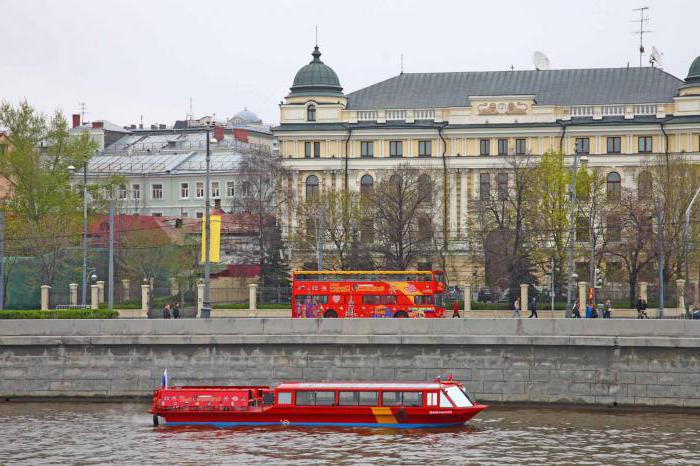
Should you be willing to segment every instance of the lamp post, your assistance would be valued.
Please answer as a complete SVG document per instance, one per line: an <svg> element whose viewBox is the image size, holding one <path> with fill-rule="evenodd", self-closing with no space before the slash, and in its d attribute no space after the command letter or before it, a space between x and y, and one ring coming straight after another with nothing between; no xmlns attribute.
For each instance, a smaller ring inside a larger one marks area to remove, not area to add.
<svg viewBox="0 0 700 466"><path fill-rule="evenodd" d="M698 188L695 193L685 211L684 218L684 259L686 295L687 297L687 287L689 283L689 244L689 231L690 215L692 207L696 201L700 192L700 188ZM698 296L694 296L693 298L696 303L698 300Z"/></svg>
<svg viewBox="0 0 700 466"><path fill-rule="evenodd" d="M87 267L88 245L88 224L87 189L87 172L88 160L85 160L83 167L83 246L82 275L82 281L81 304L84 308L86 306L87 296ZM76 169L73 165L68 166L68 170L71 176L75 173Z"/></svg>
<svg viewBox="0 0 700 466"><path fill-rule="evenodd" d="M569 194L572 206L569 232L567 284L567 300L566 317L571 317L572 287L574 260L575 223L577 210L576 180L580 150L577 146L574 155L572 182L570 192ZM588 158L584 155L580 156L582 164L583 163L587 162Z"/></svg>
<svg viewBox="0 0 700 466"><path fill-rule="evenodd" d="M202 306L200 312L200 316L207 319L211 315L210 292L210 243L211 239L210 208L210 129L206 129L206 160L205 203L205 257L204 280L204 294Z"/></svg>

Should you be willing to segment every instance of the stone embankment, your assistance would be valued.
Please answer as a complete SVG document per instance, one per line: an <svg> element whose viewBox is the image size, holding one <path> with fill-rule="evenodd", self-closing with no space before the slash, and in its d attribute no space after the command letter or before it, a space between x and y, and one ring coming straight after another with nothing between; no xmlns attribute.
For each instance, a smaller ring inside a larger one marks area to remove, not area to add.
<svg viewBox="0 0 700 466"><path fill-rule="evenodd" d="M145 396L158 385L165 367L174 384L211 384L276 383L281 381L352 380L428 380L451 373L481 400L686 407L700 407L700 322L680 320L456 319L426 320L364 319L295 320L280 318L242 318L201 320L79 320L4 321L0 327L0 395L4 398L82 396L90 397Z"/></svg>

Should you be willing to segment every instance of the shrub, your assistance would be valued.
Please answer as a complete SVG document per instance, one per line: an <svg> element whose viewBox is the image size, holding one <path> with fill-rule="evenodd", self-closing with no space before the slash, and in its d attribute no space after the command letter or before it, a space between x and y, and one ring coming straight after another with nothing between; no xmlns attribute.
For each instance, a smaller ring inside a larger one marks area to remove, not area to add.
<svg viewBox="0 0 700 466"><path fill-rule="evenodd" d="M46 311L38 310L4 310L0 311L0 319L99 319L116 318L120 315L117 311L104 309L93 310L89 309L70 309L66 310L50 310Z"/></svg>

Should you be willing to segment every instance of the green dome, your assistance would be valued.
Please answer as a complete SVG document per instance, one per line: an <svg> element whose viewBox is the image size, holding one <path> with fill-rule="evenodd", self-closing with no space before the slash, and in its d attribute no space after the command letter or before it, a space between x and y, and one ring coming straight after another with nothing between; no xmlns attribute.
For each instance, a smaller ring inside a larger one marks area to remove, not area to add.
<svg viewBox="0 0 700 466"><path fill-rule="evenodd" d="M291 95L342 95L342 88L336 74L332 68L324 64L320 59L321 53L316 45L312 54L313 60L298 71L295 77L291 89Z"/></svg>
<svg viewBox="0 0 700 466"><path fill-rule="evenodd" d="M700 56L693 61L690 67L686 80L687 83L691 82L695 83L700 82Z"/></svg>

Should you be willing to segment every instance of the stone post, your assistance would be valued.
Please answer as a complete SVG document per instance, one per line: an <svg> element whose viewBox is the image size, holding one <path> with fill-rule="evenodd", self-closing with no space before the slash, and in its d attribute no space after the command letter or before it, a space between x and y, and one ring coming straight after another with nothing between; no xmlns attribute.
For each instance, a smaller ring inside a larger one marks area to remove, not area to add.
<svg viewBox="0 0 700 466"><path fill-rule="evenodd" d="M103 303L105 299L105 282L103 281L97 281L96 284L98 288L98 295L99 303Z"/></svg>
<svg viewBox="0 0 700 466"><path fill-rule="evenodd" d="M529 304L528 297L529 285L527 284L520 284L520 306L521 314L524 314L523 315L527 312L528 308L528 302Z"/></svg>
<svg viewBox="0 0 700 466"><path fill-rule="evenodd" d="M41 285L41 310L49 310L49 295L51 287L52 286L46 285Z"/></svg>
<svg viewBox="0 0 700 466"><path fill-rule="evenodd" d="M648 295L648 283L646 282L639 282L639 296L636 298L640 298L646 301L648 301L647 297Z"/></svg>
<svg viewBox="0 0 700 466"><path fill-rule="evenodd" d="M197 317L200 317L202 306L203 308L204 300L204 293L205 285L202 280L197 283Z"/></svg>
<svg viewBox="0 0 700 466"><path fill-rule="evenodd" d="M249 284L249 310L254 311L258 310L257 309L257 287L258 285L254 283L250 283L252 284Z"/></svg>
<svg viewBox="0 0 700 466"><path fill-rule="evenodd" d="M141 285L141 296L142 306L141 310L147 313L148 311L149 302L150 284L146 283L145 283Z"/></svg>
<svg viewBox="0 0 700 466"><path fill-rule="evenodd" d="M686 296L686 301L690 301L691 303L696 304L698 303L698 280L689 280L689 287L691 295L692 296Z"/></svg>
<svg viewBox="0 0 700 466"><path fill-rule="evenodd" d="M685 306L685 279L676 279L677 291L677 305L679 310L681 314L685 314L686 307Z"/></svg>
<svg viewBox="0 0 700 466"><path fill-rule="evenodd" d="M179 293L179 288L177 278L173 277L169 278L170 291L170 295L173 296L177 296Z"/></svg>
<svg viewBox="0 0 700 466"><path fill-rule="evenodd" d="M130 283L129 279L123 279L121 280L122 286L122 301L125 302L129 300L130 298L130 293L129 286L130 288Z"/></svg>
<svg viewBox="0 0 700 466"><path fill-rule="evenodd" d="M469 284L464 284L463 287L464 298L463 303L464 301L464 310L465 316L466 318L466 313L471 310L471 285Z"/></svg>
<svg viewBox="0 0 700 466"><path fill-rule="evenodd" d="M583 317L587 304L587 282L581 280L578 284L578 298L580 305L580 311Z"/></svg>
<svg viewBox="0 0 700 466"><path fill-rule="evenodd" d="M78 304L78 289L79 285L76 283L71 283L69 284L70 294L70 305L75 306L79 305Z"/></svg>
<svg viewBox="0 0 700 466"><path fill-rule="evenodd" d="M95 284L91 285L91 309L98 309L99 307L99 301L100 285L98 284Z"/></svg>

